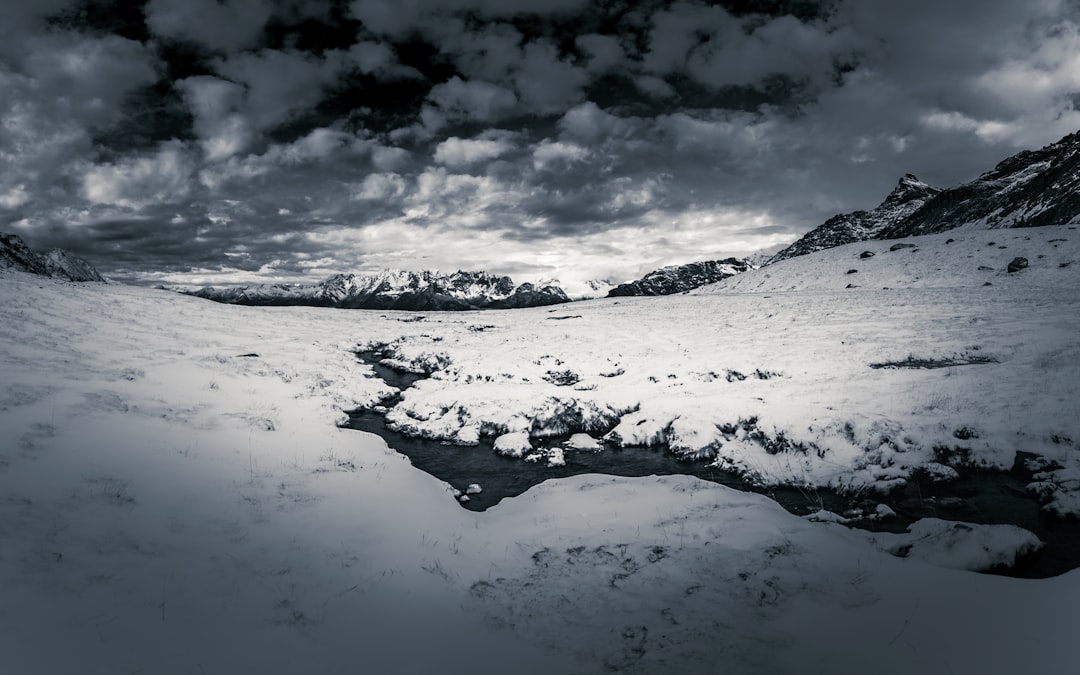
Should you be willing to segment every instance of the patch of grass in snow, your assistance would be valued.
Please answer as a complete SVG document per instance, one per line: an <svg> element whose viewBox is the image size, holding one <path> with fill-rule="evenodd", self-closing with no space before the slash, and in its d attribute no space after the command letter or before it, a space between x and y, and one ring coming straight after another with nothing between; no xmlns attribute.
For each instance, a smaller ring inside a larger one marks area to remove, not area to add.
<svg viewBox="0 0 1080 675"><path fill-rule="evenodd" d="M998 363L997 359L991 356L972 354L965 354L942 358L920 357L910 354L907 358L897 361L887 361L870 363L869 367L876 369L928 369L945 368L957 366L994 363Z"/></svg>

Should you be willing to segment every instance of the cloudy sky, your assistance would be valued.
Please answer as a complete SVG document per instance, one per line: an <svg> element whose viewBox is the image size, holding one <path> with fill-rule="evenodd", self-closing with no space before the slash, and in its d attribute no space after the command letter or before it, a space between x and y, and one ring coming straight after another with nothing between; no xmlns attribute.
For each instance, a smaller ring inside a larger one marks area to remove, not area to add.
<svg viewBox="0 0 1080 675"><path fill-rule="evenodd" d="M570 285L590 277L622 281L666 264L743 254L792 240L837 212L876 206L906 171L943 188L972 178L1018 150L1042 146L1080 128L1080 6L1077 0L731 0L722 2L601 0L3 0L0 14L0 230L18 233L35 249L70 248L116 279L147 283L216 283L319 279L336 272L382 269L484 269L526 280L557 277Z"/></svg>

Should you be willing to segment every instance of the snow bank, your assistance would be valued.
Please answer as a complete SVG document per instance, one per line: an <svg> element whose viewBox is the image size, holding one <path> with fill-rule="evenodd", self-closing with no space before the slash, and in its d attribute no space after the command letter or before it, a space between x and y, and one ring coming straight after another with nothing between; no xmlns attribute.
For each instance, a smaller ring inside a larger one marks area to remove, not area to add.
<svg viewBox="0 0 1080 675"><path fill-rule="evenodd" d="M905 534L877 533L871 536L872 540L884 550L899 557L915 559L938 566L964 570L981 571L996 567L1013 565L1018 557L1035 552L1042 548L1043 544L1033 533L1013 525L988 525L946 521L934 518L926 518L912 523Z"/></svg>

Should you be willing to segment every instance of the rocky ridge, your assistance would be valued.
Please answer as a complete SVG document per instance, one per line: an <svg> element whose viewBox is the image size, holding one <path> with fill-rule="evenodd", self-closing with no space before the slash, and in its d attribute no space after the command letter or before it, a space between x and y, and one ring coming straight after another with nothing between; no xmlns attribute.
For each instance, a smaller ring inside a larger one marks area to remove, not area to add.
<svg viewBox="0 0 1080 675"><path fill-rule="evenodd" d="M670 266L651 272L640 279L619 285L609 291L606 297L643 296L668 295L683 292L725 279L752 268L747 260L732 258L721 259Z"/></svg>
<svg viewBox="0 0 1080 675"><path fill-rule="evenodd" d="M883 203L869 211L862 210L836 215L769 259L770 263L857 241L872 239L922 208L928 201L940 193L940 189L930 186L911 174L905 174Z"/></svg>
<svg viewBox="0 0 1080 675"><path fill-rule="evenodd" d="M105 282L105 280L89 262L63 249L54 249L43 255L33 252L19 236L7 233L0 233L0 269L10 268L15 270L78 282L90 281L95 282Z"/></svg>
<svg viewBox="0 0 1080 675"><path fill-rule="evenodd" d="M524 283L517 286L510 277L477 272L460 271L450 274L393 270L385 270L375 274L338 274L316 284L265 284L228 288L208 287L184 293L224 303L248 305L299 305L343 308L418 311L454 311L480 309L502 309L550 305L568 302L569 298L561 288Z"/></svg>
<svg viewBox="0 0 1080 675"><path fill-rule="evenodd" d="M883 203L871 211L860 211L834 216L770 259L769 263L853 242L874 239L890 239L937 233L955 229L991 229L1047 226L1080 222L1080 131L1038 150L1021 152L1004 160L974 180L952 188L941 189L928 185L910 174L905 175Z"/></svg>

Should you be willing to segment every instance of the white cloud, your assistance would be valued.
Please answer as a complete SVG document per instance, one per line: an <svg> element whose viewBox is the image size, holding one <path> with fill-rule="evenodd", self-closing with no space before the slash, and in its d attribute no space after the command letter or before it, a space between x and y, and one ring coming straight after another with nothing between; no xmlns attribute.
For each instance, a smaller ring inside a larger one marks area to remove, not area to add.
<svg viewBox="0 0 1080 675"><path fill-rule="evenodd" d="M404 195L407 186L404 178L395 173L379 173L368 175L356 188L352 195L353 199L366 201L395 199Z"/></svg>
<svg viewBox="0 0 1080 675"><path fill-rule="evenodd" d="M433 157L437 163L453 168L462 168L480 162L488 161L504 155L513 150L515 146L508 138L489 138L463 139L456 137L450 137L437 146Z"/></svg>
<svg viewBox="0 0 1080 675"><path fill-rule="evenodd" d="M159 35L195 41L212 49L225 51L242 48L254 44L273 11L271 3L266 0L150 0L145 9L147 27Z"/></svg>
<svg viewBox="0 0 1080 675"><path fill-rule="evenodd" d="M635 130L636 120L629 118L624 118L613 115L601 109L594 103L590 101L581 104L569 109L557 123L560 130L571 138L577 140L586 145L599 142L609 136L627 136Z"/></svg>
<svg viewBox="0 0 1080 675"><path fill-rule="evenodd" d="M588 149L572 143L546 140L537 145L533 152L533 163L534 169L539 170L546 168L551 165L564 165L584 160L591 154Z"/></svg>
<svg viewBox="0 0 1080 675"><path fill-rule="evenodd" d="M176 86L183 94L194 117L194 128L198 136L206 158L210 161L223 160L246 150L254 139L255 135L246 117L239 112L244 106L245 91L243 87L232 82L208 76L198 76L179 81Z"/></svg>
<svg viewBox="0 0 1080 675"><path fill-rule="evenodd" d="M330 51L320 58L300 53L275 50L263 50L256 53L242 53L216 62L216 70L228 79L241 83L246 87L245 107L244 112L254 128L264 130L285 121L317 104L322 97L326 87L337 80L346 64L344 52Z"/></svg>
<svg viewBox="0 0 1080 675"><path fill-rule="evenodd" d="M465 81L455 76L446 82L435 86L429 93L428 99L435 104L441 112L452 117L485 121L497 121L513 111L517 104L517 98L512 91L486 81L474 80Z"/></svg>
<svg viewBox="0 0 1080 675"><path fill-rule="evenodd" d="M125 160L119 163L90 166L82 176L82 196L90 202L133 208L175 201L185 198L191 190L191 180L195 165L182 143L178 141L171 141L162 145L155 154Z"/></svg>
<svg viewBox="0 0 1080 675"><path fill-rule="evenodd" d="M575 40L576 46L589 56L587 68L590 72L597 73L605 72L626 64L626 55L618 40L611 36L592 33L578 36Z"/></svg>

